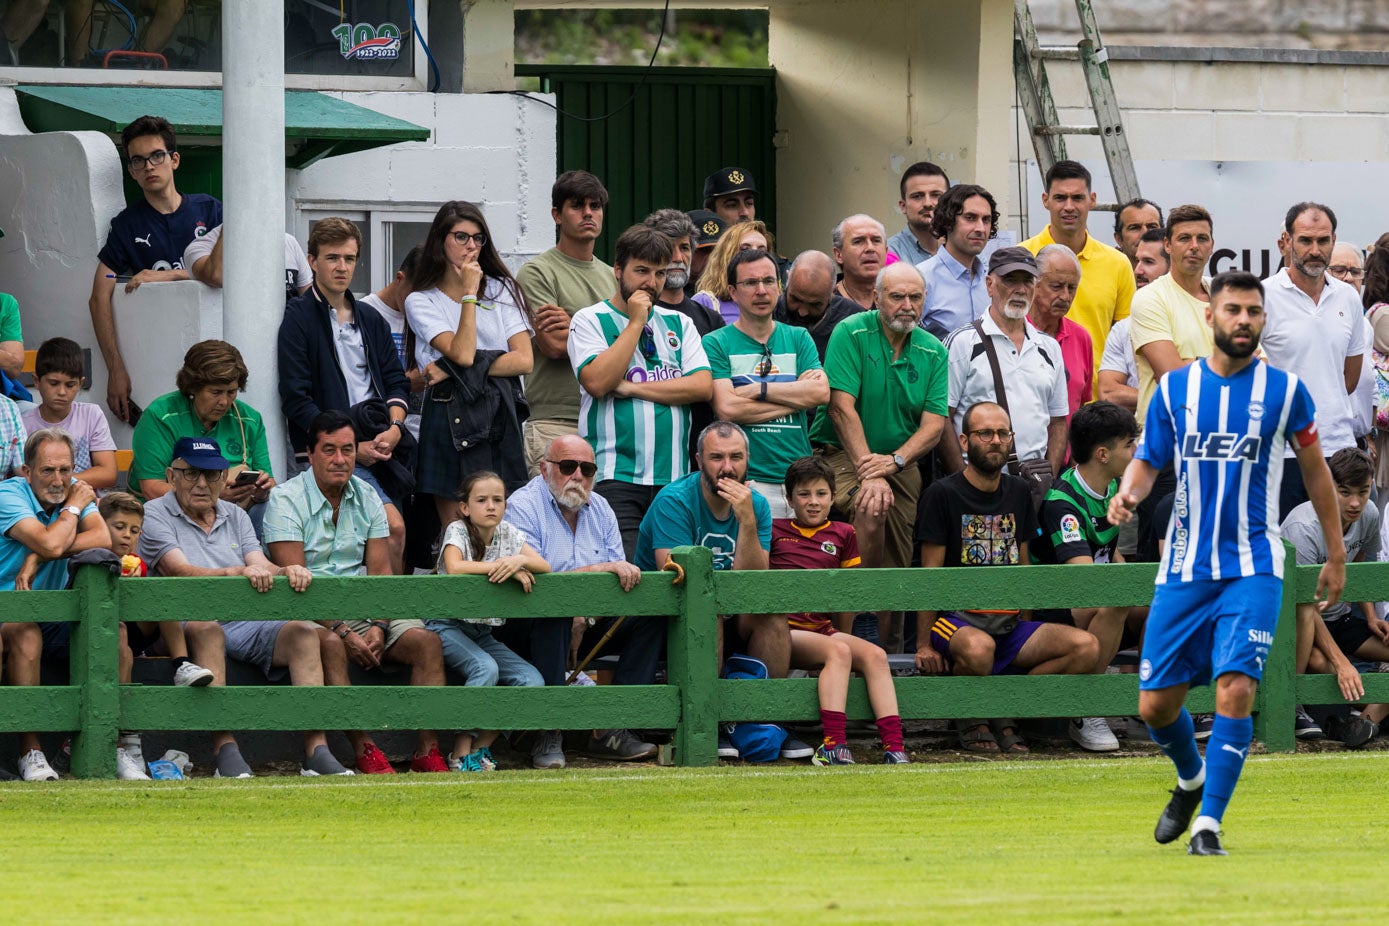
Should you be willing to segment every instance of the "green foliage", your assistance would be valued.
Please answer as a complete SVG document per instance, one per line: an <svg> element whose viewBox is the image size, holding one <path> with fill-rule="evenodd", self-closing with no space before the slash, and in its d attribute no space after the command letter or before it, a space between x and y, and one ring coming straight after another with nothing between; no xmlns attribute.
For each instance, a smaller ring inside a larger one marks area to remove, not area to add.
<svg viewBox="0 0 1389 926"><path fill-rule="evenodd" d="M660 10L533 10L516 12L516 59L517 63L631 65L647 65L661 27ZM767 15L765 10L680 10L671 12L656 64L663 66L689 66L767 68Z"/></svg>
<svg viewBox="0 0 1389 926"><path fill-rule="evenodd" d="M694 771L650 768L330 780L273 779L152 783L0 784L5 825L7 906L59 922L368 923L443 921L542 923L990 922L1278 923L1363 922L1374 917L1373 883L1389 813L1364 790L1381 758L1371 753L1251 757L1225 822L1227 859L1189 859L1180 843L1158 847L1150 834L1174 775L1166 759L994 762L832 769L781 766Z"/></svg>

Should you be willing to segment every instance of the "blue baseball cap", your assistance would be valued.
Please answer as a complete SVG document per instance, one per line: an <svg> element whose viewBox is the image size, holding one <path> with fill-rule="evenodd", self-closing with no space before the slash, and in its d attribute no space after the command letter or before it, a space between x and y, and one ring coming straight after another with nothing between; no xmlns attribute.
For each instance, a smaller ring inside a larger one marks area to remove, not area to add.
<svg viewBox="0 0 1389 926"><path fill-rule="evenodd" d="M184 460L190 467L209 470L226 470L229 466L216 441L206 437L182 437L175 443L172 458Z"/></svg>

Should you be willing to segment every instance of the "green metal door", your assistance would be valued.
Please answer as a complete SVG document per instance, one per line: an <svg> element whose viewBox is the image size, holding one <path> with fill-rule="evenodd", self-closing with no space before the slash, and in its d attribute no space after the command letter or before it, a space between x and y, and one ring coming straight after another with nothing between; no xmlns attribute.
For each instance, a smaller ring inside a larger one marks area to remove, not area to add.
<svg viewBox="0 0 1389 926"><path fill-rule="evenodd" d="M768 222L776 215L775 154L773 140L777 118L773 69L738 69L517 65L517 76L540 77L542 91L556 93L558 170L583 169L601 178L611 195L603 233L595 253L611 261L613 243L623 230L657 209L672 207L687 210L702 207L703 178L721 167L734 164L750 171L758 186L757 215Z"/></svg>

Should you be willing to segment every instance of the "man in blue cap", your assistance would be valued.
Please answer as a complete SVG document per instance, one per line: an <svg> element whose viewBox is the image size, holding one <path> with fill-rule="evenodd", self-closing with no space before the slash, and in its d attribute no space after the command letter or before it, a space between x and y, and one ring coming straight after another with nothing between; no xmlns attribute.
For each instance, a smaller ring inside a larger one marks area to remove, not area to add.
<svg viewBox="0 0 1389 926"><path fill-rule="evenodd" d="M205 437L182 437L176 442L166 477L173 490L147 504L138 552L156 575L181 577L244 576L258 592L270 592L276 576L285 576L294 592L306 591L313 576L303 565L276 566L263 554L248 515L238 506L219 499L229 465L215 440ZM293 685L322 686L325 679L317 627L312 621L222 621L226 653L261 669L272 681L288 672ZM305 755L300 774L307 777L351 774L330 753L323 730L305 732ZM247 778L253 775L229 732L214 733L215 777ZM202 658L197 661L215 672L213 687L225 684L225 661ZM335 643L338 656L345 659L340 640L333 636L321 645L324 652Z"/></svg>

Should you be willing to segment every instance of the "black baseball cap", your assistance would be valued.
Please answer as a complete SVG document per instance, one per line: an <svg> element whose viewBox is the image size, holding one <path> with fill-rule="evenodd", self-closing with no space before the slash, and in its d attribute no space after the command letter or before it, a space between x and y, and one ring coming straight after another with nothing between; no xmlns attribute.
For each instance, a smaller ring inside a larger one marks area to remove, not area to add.
<svg viewBox="0 0 1389 926"><path fill-rule="evenodd" d="M757 193L756 185L750 173L746 169L735 166L729 166L720 169L706 177L703 194L705 200L742 191Z"/></svg>
<svg viewBox="0 0 1389 926"><path fill-rule="evenodd" d="M715 213L709 210L701 209L695 209L686 213L695 226L697 234L695 245L696 249L713 246L719 239L726 227L726 223Z"/></svg>
<svg viewBox="0 0 1389 926"><path fill-rule="evenodd" d="M1014 271L1026 271L1036 278L1042 274L1033 254L1024 247L1015 246L997 249L992 255L989 264L988 273L1003 276Z"/></svg>

